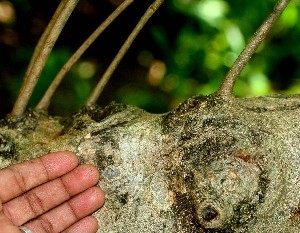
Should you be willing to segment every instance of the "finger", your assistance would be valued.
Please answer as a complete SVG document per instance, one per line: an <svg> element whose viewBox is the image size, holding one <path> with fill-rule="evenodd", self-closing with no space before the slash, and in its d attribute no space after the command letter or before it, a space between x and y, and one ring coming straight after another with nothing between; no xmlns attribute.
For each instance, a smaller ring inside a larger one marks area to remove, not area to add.
<svg viewBox="0 0 300 233"><path fill-rule="evenodd" d="M24 194L4 204L3 208L6 215L10 218L13 223L17 225L21 225L26 222L37 217L42 214L55 207L81 192L93 186L98 183L99 177L99 172L94 166L90 165L81 165L65 175L35 188Z"/></svg>
<svg viewBox="0 0 300 233"><path fill-rule="evenodd" d="M103 205L104 201L104 193L100 188L96 187L92 187L68 201L59 206L54 209L31 221L26 224L25 225L34 232L44 233L53 232L61 232L74 224L85 217L93 213Z"/></svg>
<svg viewBox="0 0 300 233"><path fill-rule="evenodd" d="M56 178L70 171L75 168L78 164L78 160L75 154L71 152L54 152L56 153L51 153L36 159L26 161L22 163L11 166L0 170L0 198L4 203L19 195L35 187L48 181Z"/></svg>
<svg viewBox="0 0 300 233"><path fill-rule="evenodd" d="M3 231L3 233L7 232L12 233L20 233L19 229L5 216L2 210L2 205L0 200L0 232L2 233Z"/></svg>
<svg viewBox="0 0 300 233"><path fill-rule="evenodd" d="M87 216L74 224L62 232L63 233L83 233L81 232L88 233L96 233L98 228L98 223L95 217L91 216Z"/></svg>

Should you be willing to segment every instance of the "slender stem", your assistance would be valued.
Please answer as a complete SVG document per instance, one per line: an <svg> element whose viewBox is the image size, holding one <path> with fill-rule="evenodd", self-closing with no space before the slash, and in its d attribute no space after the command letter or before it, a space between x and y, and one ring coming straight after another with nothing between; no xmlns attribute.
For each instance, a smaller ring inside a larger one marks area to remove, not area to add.
<svg viewBox="0 0 300 233"><path fill-rule="evenodd" d="M273 26L279 17L290 1L291 0L279 0L274 7L272 11L266 19L262 24L257 30L249 42L234 63L224 79L219 89L216 93L218 95L222 95L228 97L234 97L233 90L234 85L240 75L242 71L253 55L259 46L266 37Z"/></svg>
<svg viewBox="0 0 300 233"><path fill-rule="evenodd" d="M34 51L29 64L26 71L25 76L27 79L32 69L32 67L36 62L36 60L38 56L42 51L43 46L51 31L52 31L55 24L57 18L61 13L65 6L67 2L68 1L62 1L59 5L54 14L54 15L50 21L42 35L34 49Z"/></svg>
<svg viewBox="0 0 300 233"><path fill-rule="evenodd" d="M102 77L99 81L91 94L85 104L85 106L90 106L94 105L102 92L105 86L109 80L116 68L136 37L141 30L147 22L156 11L163 2L165 0L155 0L149 7L144 14L125 42L124 43L118 53L113 60L110 65L105 72Z"/></svg>
<svg viewBox="0 0 300 233"><path fill-rule="evenodd" d="M38 54L33 54L33 61L29 65L29 69L25 77L18 97L11 113L12 116L15 117L21 116L24 112L42 71L44 67L48 57L57 39L70 15L74 9L77 4L79 0L62 0L51 21L49 24L49 29L44 30L46 35L41 37L42 42L38 43Z"/></svg>
<svg viewBox="0 0 300 233"><path fill-rule="evenodd" d="M95 30L78 49L67 62L62 68L55 78L54 79L44 95L38 104L35 109L38 110L46 110L50 104L52 96L63 79L66 74L82 55L89 47L99 36L114 20L116 18L135 0L125 0L122 4L117 7L115 11Z"/></svg>

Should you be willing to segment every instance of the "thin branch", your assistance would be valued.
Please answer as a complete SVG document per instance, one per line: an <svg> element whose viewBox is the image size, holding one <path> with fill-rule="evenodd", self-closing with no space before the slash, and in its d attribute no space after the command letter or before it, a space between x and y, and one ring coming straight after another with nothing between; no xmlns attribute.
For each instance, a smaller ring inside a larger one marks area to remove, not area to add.
<svg viewBox="0 0 300 233"><path fill-rule="evenodd" d="M70 15L74 9L77 4L79 0L62 0L53 17L48 27L45 31L45 36L40 37L42 41L38 43L37 51L39 52L34 53L32 61L29 65L29 70L27 71L18 97L11 113L11 116L16 117L21 116L24 112L42 71L44 67L48 57L57 39Z"/></svg>
<svg viewBox="0 0 300 233"><path fill-rule="evenodd" d="M274 7L272 11L266 19L262 24L257 30L249 42L234 63L224 79L219 89L216 93L218 95L222 95L228 97L234 97L233 90L234 85L240 75L242 71L253 55L259 46L266 37L271 29L274 25L277 20L290 1L291 0L279 0Z"/></svg>
<svg viewBox="0 0 300 233"><path fill-rule="evenodd" d="M41 110L46 110L50 104L52 96L63 79L66 74L82 55L90 46L100 35L125 9L135 0L125 0L122 4L117 7L115 11L95 30L78 49L67 62L62 68L55 78L54 79L44 95L38 104L35 109L40 111Z"/></svg>
<svg viewBox="0 0 300 233"><path fill-rule="evenodd" d="M55 24L57 18L61 13L65 6L67 2L68 1L62 1L59 5L54 14L52 18L46 28L34 49L34 51L29 64L26 71L25 76L25 78L28 78L29 75L32 70L33 65L36 63L36 60L38 56L42 51L44 45L51 31L52 31Z"/></svg>
<svg viewBox="0 0 300 233"><path fill-rule="evenodd" d="M163 2L165 0L155 0L149 7L144 14L125 42L124 43L118 53L113 60L110 65L105 72L102 77L97 84L95 88L89 97L85 104L85 106L90 106L94 105L102 92L104 88L107 83L118 65L122 59L136 37L141 30L147 22L160 6Z"/></svg>

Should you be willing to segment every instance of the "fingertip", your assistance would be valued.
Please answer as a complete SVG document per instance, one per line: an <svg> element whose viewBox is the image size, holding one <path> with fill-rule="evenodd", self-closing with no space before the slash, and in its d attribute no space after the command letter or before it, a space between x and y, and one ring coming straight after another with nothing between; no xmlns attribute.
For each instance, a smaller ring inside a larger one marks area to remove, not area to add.
<svg viewBox="0 0 300 233"><path fill-rule="evenodd" d="M92 195L91 193L91 199L94 199L91 202L94 204L95 208L94 207L94 212L103 207L103 206L105 202L105 195L104 191L99 187L95 186L91 188Z"/></svg>
<svg viewBox="0 0 300 233"><path fill-rule="evenodd" d="M99 187L95 187L97 186L93 187L95 190L94 192L98 199L98 204L99 202L98 207L100 208L104 205L105 201L105 194L103 190Z"/></svg>
<svg viewBox="0 0 300 233"><path fill-rule="evenodd" d="M83 164L85 165L81 165L87 172L87 173L89 176L91 181L95 181L94 182L93 184L97 184L100 178L100 174L98 168L96 166L89 164Z"/></svg>
<svg viewBox="0 0 300 233"><path fill-rule="evenodd" d="M72 170L77 166L78 166L79 160L75 153L74 153L70 151L60 151L58 152L52 152L41 157L40 158L49 175L49 179L52 179L60 176Z"/></svg>
<svg viewBox="0 0 300 233"><path fill-rule="evenodd" d="M96 211L104 205L105 199L104 193L102 189L98 187L94 186L86 190L73 198L69 201L69 203L74 211L74 214L78 217L76 218L81 218L85 216L89 215Z"/></svg>
<svg viewBox="0 0 300 233"><path fill-rule="evenodd" d="M92 165L86 164L84 164L77 167L67 174L61 177L61 181L63 182L64 186L68 191L67 192L71 195L76 195L81 192L97 184L100 176L97 168Z"/></svg>
<svg viewBox="0 0 300 233"><path fill-rule="evenodd" d="M85 221L88 223L85 225L88 225L90 229L90 232L97 232L97 231L99 227L98 221L95 217L90 215L91 216L87 216L85 219ZM78 231L81 232L85 232L83 231Z"/></svg>

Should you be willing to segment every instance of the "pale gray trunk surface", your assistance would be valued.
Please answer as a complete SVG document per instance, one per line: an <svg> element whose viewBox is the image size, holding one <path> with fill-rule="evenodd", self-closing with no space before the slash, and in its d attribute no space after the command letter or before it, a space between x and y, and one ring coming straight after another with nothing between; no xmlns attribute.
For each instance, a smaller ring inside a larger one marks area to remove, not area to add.
<svg viewBox="0 0 300 233"><path fill-rule="evenodd" d="M99 184L106 193L106 204L95 215L99 222L99 232L104 233L150 233L236 232L259 233L282 232L300 233L300 146L299 142L300 128L300 96L278 96L227 100L213 96L191 98L170 113L162 114L151 114L135 107L112 104L104 109L85 110L70 119L42 116L31 113L20 121L4 120L0 122L0 163L2 168L13 162L42 155L50 151L69 150L76 152L82 162L93 163L98 167L101 173Z"/></svg>

